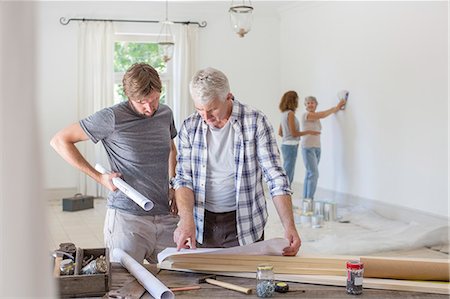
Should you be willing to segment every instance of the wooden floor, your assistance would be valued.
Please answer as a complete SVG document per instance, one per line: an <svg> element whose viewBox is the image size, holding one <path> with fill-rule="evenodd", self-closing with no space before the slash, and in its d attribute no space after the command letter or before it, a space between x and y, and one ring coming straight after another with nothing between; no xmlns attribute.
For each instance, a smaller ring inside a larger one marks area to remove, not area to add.
<svg viewBox="0 0 450 299"><path fill-rule="evenodd" d="M272 298L376 298L378 299L383 298L387 299L392 298L448 298L448 295L429 294L398 291L389 291L368 289L364 289L362 296L353 296L347 294L344 287L327 286L297 283L289 282L290 292L282 294L276 292ZM208 284L201 284L201 289L197 290L180 292L176 292L176 298L256 298L255 290L255 279L220 276L216 279L254 289L253 293L249 295L243 294L230 290ZM172 288L194 285L198 284L198 279L207 276L203 274L181 272L162 270L157 274L157 278L161 280L167 287ZM127 271L118 264L112 264L112 290L115 290L134 279ZM145 265L153 274L156 274L156 267L153 265ZM147 295L140 298L153 298Z"/></svg>

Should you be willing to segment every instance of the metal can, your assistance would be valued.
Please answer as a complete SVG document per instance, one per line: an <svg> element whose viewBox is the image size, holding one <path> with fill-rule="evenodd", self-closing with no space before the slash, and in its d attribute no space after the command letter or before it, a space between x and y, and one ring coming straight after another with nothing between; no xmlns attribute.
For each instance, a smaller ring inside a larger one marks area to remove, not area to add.
<svg viewBox="0 0 450 299"><path fill-rule="evenodd" d="M98 258L90 262L85 266L81 269L81 273L84 274L91 274L106 273L107 271L107 266L106 259L103 255Z"/></svg>
<svg viewBox="0 0 450 299"><path fill-rule="evenodd" d="M335 203L331 202L325 202L324 205L324 220L327 221L336 221L337 215L337 207Z"/></svg>
<svg viewBox="0 0 450 299"><path fill-rule="evenodd" d="M346 262L347 274L347 279L346 290L348 294L357 295L358 295L362 294L363 288L363 280L364 264L357 260L350 260Z"/></svg>
<svg viewBox="0 0 450 299"><path fill-rule="evenodd" d="M304 198L302 202L302 214L305 214L313 211L313 200L308 198Z"/></svg>

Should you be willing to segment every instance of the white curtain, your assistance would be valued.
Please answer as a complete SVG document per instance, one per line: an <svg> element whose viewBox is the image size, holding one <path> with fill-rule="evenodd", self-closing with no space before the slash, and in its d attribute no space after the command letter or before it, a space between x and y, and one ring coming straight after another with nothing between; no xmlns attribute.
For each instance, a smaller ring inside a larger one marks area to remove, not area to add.
<svg viewBox="0 0 450 299"><path fill-rule="evenodd" d="M114 79L113 66L114 44L113 38L114 34L113 26L113 22L82 22L79 24L78 45L78 117L80 120L90 115L103 108L113 105L114 101L113 97ZM105 152L101 142L95 145L91 142L82 142L77 145L81 153L92 166L96 163L101 163L105 168L109 168ZM83 173L80 172L78 190L84 194L105 197L107 192L105 188Z"/></svg>
<svg viewBox="0 0 450 299"><path fill-rule="evenodd" d="M198 26L193 24L189 25L182 25L176 26L174 32L176 45L175 45L173 61L174 66L173 87L173 109L176 128L179 129L184 119L194 111L194 106L189 93L189 81L197 70L197 65L196 52L198 41Z"/></svg>

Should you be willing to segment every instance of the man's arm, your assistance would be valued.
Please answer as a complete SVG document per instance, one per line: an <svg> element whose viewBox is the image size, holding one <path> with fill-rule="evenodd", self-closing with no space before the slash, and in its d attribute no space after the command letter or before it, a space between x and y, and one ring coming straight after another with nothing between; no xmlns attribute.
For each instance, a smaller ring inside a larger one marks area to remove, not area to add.
<svg viewBox="0 0 450 299"><path fill-rule="evenodd" d="M273 129L265 116L263 116L257 125L258 129L257 144L257 157L260 167L264 170L263 173L276 208L283 225L285 232L285 236L291 244L283 250L283 255L296 255L301 244L300 238L296 229L293 218L293 213L288 179L282 168L280 157L274 134Z"/></svg>
<svg viewBox="0 0 450 299"><path fill-rule="evenodd" d="M177 201L178 213L180 220L173 236L174 241L177 245L177 250L184 248L196 248L196 228L194 220L194 201L193 184L191 164L191 159L192 147L185 121L180 130L178 136L178 153L176 169L175 190L175 196Z"/></svg>
<svg viewBox="0 0 450 299"><path fill-rule="evenodd" d="M283 255L288 256L295 256L299 250L301 245L301 241L296 228L293 215L292 203L290 195L279 195L273 197L273 201L276 208L279 216L282 222L283 227L285 232L285 238L290 242L289 246L283 249Z"/></svg>
<svg viewBox="0 0 450 299"><path fill-rule="evenodd" d="M175 177L176 158L177 152L175 144L173 140L171 140L171 147L169 155L168 166L168 173L169 179L171 179ZM169 188L169 205L171 214L176 215L178 213L176 201L175 192L172 185L170 185Z"/></svg>
<svg viewBox="0 0 450 299"><path fill-rule="evenodd" d="M81 154L75 145L75 143L88 140L89 138L81 127L79 123L75 123L61 130L51 139L50 144L60 156L70 164L83 172L112 191L117 189L112 183L111 178L121 176L116 173L106 174L102 175L91 166Z"/></svg>
<svg viewBox="0 0 450 299"><path fill-rule="evenodd" d="M177 250L180 250L182 248L189 248L196 249L196 229L195 225L193 212L194 206L194 194L192 190L186 187L180 187L175 191L175 195L177 199L178 213L180 220L177 228L174 232L174 241L177 245Z"/></svg>
<svg viewBox="0 0 450 299"><path fill-rule="evenodd" d="M177 162L176 163L177 150L175 144L173 140L171 140L171 147L169 155L168 168L169 174L169 178L173 178L174 177L176 173L175 170Z"/></svg>

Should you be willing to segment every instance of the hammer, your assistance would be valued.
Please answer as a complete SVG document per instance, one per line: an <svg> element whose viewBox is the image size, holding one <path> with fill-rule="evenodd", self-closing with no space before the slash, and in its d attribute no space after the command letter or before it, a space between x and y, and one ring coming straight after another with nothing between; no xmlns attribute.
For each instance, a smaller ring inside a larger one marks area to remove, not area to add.
<svg viewBox="0 0 450 299"><path fill-rule="evenodd" d="M252 290L251 288L247 288L225 282L216 280L216 275L211 275L213 276L208 276L204 278L199 279L198 283L207 283L218 286L228 289L244 293L245 294L251 294Z"/></svg>

